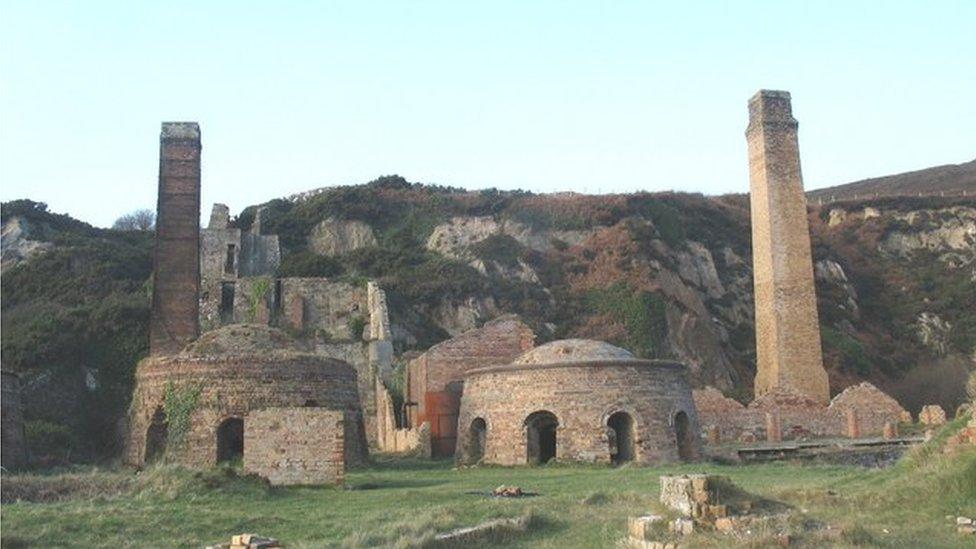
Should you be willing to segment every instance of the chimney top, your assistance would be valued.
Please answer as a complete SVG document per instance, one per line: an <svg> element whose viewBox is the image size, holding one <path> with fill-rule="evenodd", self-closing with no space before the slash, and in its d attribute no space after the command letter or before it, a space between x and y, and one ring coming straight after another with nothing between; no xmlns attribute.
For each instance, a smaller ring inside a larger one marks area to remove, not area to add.
<svg viewBox="0 0 976 549"><path fill-rule="evenodd" d="M184 140L200 140L200 129L198 123L194 122L163 122L161 128L161 133L160 138L163 140L175 139Z"/></svg>

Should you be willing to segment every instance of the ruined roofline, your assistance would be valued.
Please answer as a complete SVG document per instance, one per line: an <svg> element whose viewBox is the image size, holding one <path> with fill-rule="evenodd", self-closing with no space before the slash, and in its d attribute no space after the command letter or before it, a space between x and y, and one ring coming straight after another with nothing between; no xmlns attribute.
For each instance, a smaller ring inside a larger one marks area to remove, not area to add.
<svg viewBox="0 0 976 549"><path fill-rule="evenodd" d="M569 362L560 362L533 364L511 364L487 366L470 370L465 374L465 378L477 375L500 372L512 372L526 370L544 370L564 368L611 367L632 367L677 370L686 371L687 367L682 363L678 361L658 359L604 359L584 360Z"/></svg>
<svg viewBox="0 0 976 549"><path fill-rule="evenodd" d="M506 313L484 323L482 326L469 329L453 337L447 339L431 346L417 357L417 359L437 349L450 343L453 343L460 339L478 336L477 332L504 322L515 320L531 331L530 327L522 321L521 316L515 313ZM533 344L536 336L532 331Z"/></svg>

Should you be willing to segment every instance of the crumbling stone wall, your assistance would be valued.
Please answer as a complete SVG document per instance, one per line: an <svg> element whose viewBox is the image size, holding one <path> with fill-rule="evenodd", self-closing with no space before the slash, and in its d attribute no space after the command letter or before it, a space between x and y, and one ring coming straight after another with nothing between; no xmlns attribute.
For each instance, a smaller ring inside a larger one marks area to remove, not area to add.
<svg viewBox="0 0 976 549"><path fill-rule="evenodd" d="M129 416L129 436L126 453L127 462L138 465L145 463L147 434L158 410L167 411L167 391L181 396L183 402L192 401L185 432L177 432L179 418L167 417L168 427L167 458L191 466L207 467L217 463L217 429L227 418L242 418L246 432L250 412L267 408L307 406L345 412L345 461L351 464L359 464L367 459L367 448L355 370L346 363L308 353L278 350L252 354L230 355L153 357L140 362L136 374L136 384ZM195 392L197 398L186 398Z"/></svg>
<svg viewBox="0 0 976 549"><path fill-rule="evenodd" d="M2 445L0 445L0 456L2 456L2 467L9 470L21 468L26 465L27 461L23 414L19 377L16 373L5 370L0 372L0 434L2 434Z"/></svg>
<svg viewBox="0 0 976 549"><path fill-rule="evenodd" d="M430 425L426 422L414 428L402 428L397 425L393 401L389 392L383 385L381 381L377 378L376 404L377 449L382 452L399 453L409 453L431 458Z"/></svg>
<svg viewBox="0 0 976 549"><path fill-rule="evenodd" d="M157 356L177 353L199 334L199 307L200 271L199 258L200 164L201 146L199 126L195 123L163 123L160 138L160 162L152 292L152 305L150 319L150 353Z"/></svg>
<svg viewBox="0 0 976 549"><path fill-rule="evenodd" d="M781 389L803 394L824 406L830 401L827 375L823 366L806 204L803 190L797 136L797 122L792 115L790 93L782 91L761 90L749 100L750 121L746 133L749 151L757 369L754 392L758 396Z"/></svg>
<svg viewBox="0 0 976 549"><path fill-rule="evenodd" d="M280 249L277 235L261 235L253 232L242 234L242 230L230 226L228 206L214 203L208 227L200 232L200 263L201 283L200 306L200 326L203 331L214 329L224 324L241 321L242 313L249 311L250 303L246 294L241 294L247 283L240 280L252 277L272 277L280 264ZM222 304L230 295L230 309L222 315ZM261 312L269 322L271 313L271 304L269 300L267 310Z"/></svg>
<svg viewBox="0 0 976 549"><path fill-rule="evenodd" d="M782 439L786 440L809 437L847 437L850 433L848 427L848 410L855 410L857 429L861 437L883 436L886 422L896 426L907 413L896 401L869 383L865 382L850 387L835 397L827 407L801 394L781 390L764 395L746 406L724 396L716 389L709 387L693 391L694 400L703 430L718 429L719 441L760 440L766 439L766 418L769 413L777 419L780 426Z"/></svg>
<svg viewBox="0 0 976 549"><path fill-rule="evenodd" d="M345 466L344 436L346 420L344 411L303 407L299 408L269 408L252 411L245 422L243 463L245 471L265 478L273 485L314 485L343 483Z"/></svg>
<svg viewBox="0 0 976 549"><path fill-rule="evenodd" d="M486 424L483 462L504 465L526 464L529 458L526 421L530 414L542 411L554 414L558 422L556 438L556 460L610 463L610 435L607 420L616 412L628 413L633 423L634 461L648 464L676 461L680 458L676 422L682 413L687 421L690 452L685 458L694 459L700 452L699 425L685 366L678 362L617 359L549 364L514 365L484 368L467 372L458 425L458 460L463 463L472 461L478 453L471 427L478 418Z"/></svg>

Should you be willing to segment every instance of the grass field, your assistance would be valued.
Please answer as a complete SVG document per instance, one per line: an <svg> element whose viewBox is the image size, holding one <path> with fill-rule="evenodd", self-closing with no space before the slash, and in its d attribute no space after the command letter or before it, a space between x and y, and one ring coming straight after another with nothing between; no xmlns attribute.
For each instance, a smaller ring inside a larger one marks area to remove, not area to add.
<svg viewBox="0 0 976 549"><path fill-rule="evenodd" d="M515 547L612 547L625 535L627 517L656 509L660 474L705 471L727 475L747 490L792 506L801 520L843 530L843 535L827 538L822 530L795 535L798 546L963 547L965 542L946 515L976 516L976 451L972 450L949 459L925 446L893 468L873 471L856 467L777 464L738 466L702 464L647 468L555 465L527 468L482 467L457 470L448 462L380 458L368 468L349 471L345 488L304 488L270 489L254 478L239 477L229 469L195 473L172 467L161 467L139 473L87 471L54 476L18 475L3 478L4 501L10 501L22 493L34 499L59 501L5 503L1 509L3 547L127 547L196 547L228 540L233 533L254 532L278 538L289 547L327 547L422 546L432 534L498 517L531 516L525 531L485 540L482 545L499 544ZM501 484L515 484L537 496L502 501L469 492L486 492ZM690 539L692 546L730 546L731 540L717 534L699 533ZM739 545L762 546L772 541L760 535Z"/></svg>

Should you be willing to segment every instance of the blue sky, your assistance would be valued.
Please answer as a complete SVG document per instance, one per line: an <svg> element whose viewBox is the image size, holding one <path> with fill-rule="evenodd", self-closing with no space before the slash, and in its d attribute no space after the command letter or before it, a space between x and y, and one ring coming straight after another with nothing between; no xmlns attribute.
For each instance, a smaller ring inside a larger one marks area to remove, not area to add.
<svg viewBox="0 0 976 549"><path fill-rule="evenodd" d="M235 213L245 206L321 186L363 182L395 172L411 180L464 187L595 192L678 190L712 194L747 191L746 101L759 87L792 91L807 189L975 158L976 147L976 1L856 2L551 2L367 1L329 2L57 2L1 0L0 5L0 194L3 200L28 197L97 225L109 225L117 216L140 207L155 208L159 122L166 120L199 120L204 137L203 203L226 202Z"/></svg>

